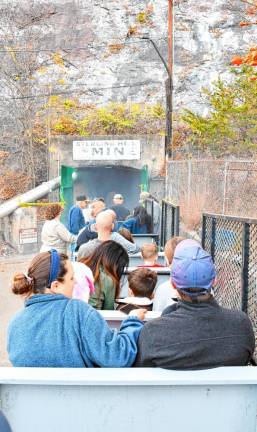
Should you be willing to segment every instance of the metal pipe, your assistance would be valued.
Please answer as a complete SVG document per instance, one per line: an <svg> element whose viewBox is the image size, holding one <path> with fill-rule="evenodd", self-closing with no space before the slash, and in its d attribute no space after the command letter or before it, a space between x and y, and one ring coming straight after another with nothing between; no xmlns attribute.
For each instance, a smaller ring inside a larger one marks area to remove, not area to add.
<svg viewBox="0 0 257 432"><path fill-rule="evenodd" d="M36 200L41 198L59 186L61 182L61 177L56 177L58 178L43 183L39 186L23 194L11 199L4 203L0 205L0 218L7 216L15 211L19 207L22 202L32 202Z"/></svg>

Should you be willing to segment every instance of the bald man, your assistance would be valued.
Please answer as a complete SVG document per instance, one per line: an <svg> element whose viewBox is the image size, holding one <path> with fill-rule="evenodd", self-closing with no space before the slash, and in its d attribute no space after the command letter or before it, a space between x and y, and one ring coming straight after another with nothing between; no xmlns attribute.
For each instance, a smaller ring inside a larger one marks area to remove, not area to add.
<svg viewBox="0 0 257 432"><path fill-rule="evenodd" d="M116 241L117 243L121 244L128 253L135 253L139 251L139 247L135 244L130 242L118 233L116 232L112 232L116 216L115 212L112 210L106 210L98 214L96 218L95 230L96 230L98 237L80 246L78 253L78 259L92 255L94 251L102 242L110 240Z"/></svg>

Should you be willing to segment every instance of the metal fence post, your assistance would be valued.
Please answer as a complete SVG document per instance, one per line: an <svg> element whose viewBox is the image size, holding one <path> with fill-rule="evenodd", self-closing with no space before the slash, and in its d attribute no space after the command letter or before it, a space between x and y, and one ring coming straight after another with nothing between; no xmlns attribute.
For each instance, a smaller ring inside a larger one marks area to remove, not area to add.
<svg viewBox="0 0 257 432"><path fill-rule="evenodd" d="M206 233L206 216L204 213L202 216L202 237L201 241L203 249L205 249Z"/></svg>
<svg viewBox="0 0 257 432"><path fill-rule="evenodd" d="M177 207L176 208L175 217L175 221L174 234L177 236L179 236L179 230L180 214L180 210L179 206Z"/></svg>
<svg viewBox="0 0 257 432"><path fill-rule="evenodd" d="M247 313L248 303L249 281L249 267L250 237L250 224L248 223L244 223L243 225L242 242L242 270L241 274L242 288L242 310L246 313Z"/></svg>
<svg viewBox="0 0 257 432"><path fill-rule="evenodd" d="M161 211L161 242L160 244L163 249L164 245L164 228L165 230L164 222L165 218L164 220L164 200L162 200Z"/></svg>
<svg viewBox="0 0 257 432"><path fill-rule="evenodd" d="M167 220L167 204L168 203L164 202L164 213L165 227L164 232L163 243L163 247L165 246L166 242L166 232L167 228L166 224Z"/></svg>
<svg viewBox="0 0 257 432"><path fill-rule="evenodd" d="M216 219L214 218L212 219L211 234L211 255L213 262L215 262L215 258L216 240Z"/></svg>

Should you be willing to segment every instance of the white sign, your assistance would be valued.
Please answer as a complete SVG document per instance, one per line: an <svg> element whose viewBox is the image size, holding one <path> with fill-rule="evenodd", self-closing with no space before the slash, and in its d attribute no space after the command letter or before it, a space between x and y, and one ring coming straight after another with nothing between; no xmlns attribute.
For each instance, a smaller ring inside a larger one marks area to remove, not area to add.
<svg viewBox="0 0 257 432"><path fill-rule="evenodd" d="M37 243L38 239L37 238L37 228L30 228L26 229L20 229L19 234L19 241L20 245L25 244Z"/></svg>
<svg viewBox="0 0 257 432"><path fill-rule="evenodd" d="M136 160L140 159L140 140L97 140L93 141L73 141L73 160Z"/></svg>

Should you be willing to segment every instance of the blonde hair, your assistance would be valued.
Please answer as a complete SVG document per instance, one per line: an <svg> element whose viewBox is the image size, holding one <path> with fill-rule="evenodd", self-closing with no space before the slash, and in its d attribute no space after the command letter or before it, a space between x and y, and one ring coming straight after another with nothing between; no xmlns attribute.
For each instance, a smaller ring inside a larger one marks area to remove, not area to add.
<svg viewBox="0 0 257 432"><path fill-rule="evenodd" d="M167 241L164 248L164 252L165 256L170 264L171 264L173 259L176 246L182 241L186 239L184 237L176 236Z"/></svg>
<svg viewBox="0 0 257 432"><path fill-rule="evenodd" d="M143 244L141 248L141 252L143 259L147 259L145 260L151 259L157 256L158 254L158 248L156 243L145 243L147 244Z"/></svg>

